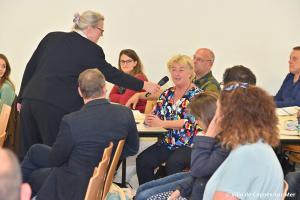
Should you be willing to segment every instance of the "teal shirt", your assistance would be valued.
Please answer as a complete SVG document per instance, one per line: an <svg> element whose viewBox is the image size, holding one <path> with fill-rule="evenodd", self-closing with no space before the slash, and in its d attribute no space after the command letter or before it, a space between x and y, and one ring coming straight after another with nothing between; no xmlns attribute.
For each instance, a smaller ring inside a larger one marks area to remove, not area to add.
<svg viewBox="0 0 300 200"><path fill-rule="evenodd" d="M0 112L2 109L2 105L5 104L11 106L14 100L15 96L15 94L14 89L11 83L7 81L5 81L0 89Z"/></svg>
<svg viewBox="0 0 300 200"><path fill-rule="evenodd" d="M260 199L269 200L280 200L283 192L283 173L279 162L273 150L269 145L259 141L258 143L242 145L231 151L230 155L227 158L212 176L206 186L203 200L209 200L213 199L213 196L216 191L228 193L242 200L256 200Z"/></svg>
<svg viewBox="0 0 300 200"><path fill-rule="evenodd" d="M193 81L196 86L201 89L205 91L210 91L218 93L220 92L220 85L219 83L212 74L211 70L209 73L202 77L198 79Z"/></svg>

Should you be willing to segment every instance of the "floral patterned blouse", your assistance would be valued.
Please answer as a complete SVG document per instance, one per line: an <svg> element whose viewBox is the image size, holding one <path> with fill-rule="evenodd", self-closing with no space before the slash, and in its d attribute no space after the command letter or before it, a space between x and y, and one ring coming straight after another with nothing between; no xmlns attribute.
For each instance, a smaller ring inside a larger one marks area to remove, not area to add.
<svg viewBox="0 0 300 200"><path fill-rule="evenodd" d="M174 102L173 97L174 97L175 87L171 87L163 92L160 96L157 102L154 110L154 114L158 116L162 120L180 120L184 118L185 122L182 128L176 129L168 129L168 131L165 135L162 143L167 145L169 149L173 150L174 149L183 146L189 146L192 144L193 136L196 135L200 128L195 124L195 119L192 115L187 112L187 107L192 97L203 91L197 87L193 87L184 94L185 95L176 101L178 102Z"/></svg>

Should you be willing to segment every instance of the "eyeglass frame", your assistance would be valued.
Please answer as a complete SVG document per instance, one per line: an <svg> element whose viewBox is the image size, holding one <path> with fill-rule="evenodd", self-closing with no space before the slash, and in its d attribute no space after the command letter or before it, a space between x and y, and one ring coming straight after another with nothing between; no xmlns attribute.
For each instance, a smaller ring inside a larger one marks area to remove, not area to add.
<svg viewBox="0 0 300 200"><path fill-rule="evenodd" d="M194 54L192 58L194 58L192 59L199 62L203 62L201 63L206 62L213 62L213 60L209 59L205 60L207 59L203 59L198 57L197 58Z"/></svg>
<svg viewBox="0 0 300 200"><path fill-rule="evenodd" d="M104 30L103 29L99 27L94 27L97 29L101 32L102 35L104 32Z"/></svg>
<svg viewBox="0 0 300 200"><path fill-rule="evenodd" d="M120 65L125 65L129 64L134 61L133 59L129 59L127 60L120 60Z"/></svg>

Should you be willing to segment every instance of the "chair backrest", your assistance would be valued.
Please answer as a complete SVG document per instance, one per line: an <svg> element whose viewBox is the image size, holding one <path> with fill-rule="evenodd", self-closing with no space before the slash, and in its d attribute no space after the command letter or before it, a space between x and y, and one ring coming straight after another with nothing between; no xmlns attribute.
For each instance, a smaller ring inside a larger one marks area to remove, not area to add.
<svg viewBox="0 0 300 200"><path fill-rule="evenodd" d="M287 194L288 188L289 187L287 182L285 180L284 182L284 190L283 191L282 200L285 200Z"/></svg>
<svg viewBox="0 0 300 200"><path fill-rule="evenodd" d="M109 164L111 154L113 146L113 144L111 141L109 145L107 148L106 147L103 154L102 159L98 166L99 167L95 167L93 175L90 179L89 183L85 197L85 200L101 200L102 196L103 189L104 187L104 183L106 176Z"/></svg>
<svg viewBox="0 0 300 200"><path fill-rule="evenodd" d="M1 134L0 135L0 147L3 147L3 145L5 141L6 135L6 131L5 131Z"/></svg>
<svg viewBox="0 0 300 200"><path fill-rule="evenodd" d="M3 133L6 129L9 117L11 110L11 106L4 104L3 103L2 109L0 115L0 132Z"/></svg>
<svg viewBox="0 0 300 200"><path fill-rule="evenodd" d="M144 114L150 114L152 111L156 103L156 101L148 100L147 101L145 108Z"/></svg>
<svg viewBox="0 0 300 200"><path fill-rule="evenodd" d="M120 140L117 147L113 158L108 172L107 175L104 186L102 199L104 200L106 197L112 184L113 179L115 174L116 168L118 164L120 157L121 154L124 146L125 140L126 139L121 139L123 140Z"/></svg>

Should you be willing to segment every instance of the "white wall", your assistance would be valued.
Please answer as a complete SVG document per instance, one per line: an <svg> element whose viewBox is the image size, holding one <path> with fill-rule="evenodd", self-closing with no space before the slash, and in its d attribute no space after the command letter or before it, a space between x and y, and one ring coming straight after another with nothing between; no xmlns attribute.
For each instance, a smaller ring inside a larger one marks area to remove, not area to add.
<svg viewBox="0 0 300 200"><path fill-rule="evenodd" d="M144 63L148 77L153 81L157 81L168 72L165 64L170 57L179 53L190 55L199 47L209 47L217 54L213 72L220 81L224 69L236 64L242 64L252 69L258 77L258 84L274 95L288 71L288 60L291 49L295 46L300 46L300 0L228 0L224 1L218 0L147 0L43 0L0 0L0 52L7 55L12 66L12 78L18 89L20 85L25 66L41 38L47 33L53 31L69 31L72 26L73 14L77 11L81 12L87 9L99 11L105 16L105 29L104 36L99 43L103 48L108 61L116 66L119 50L126 48L135 49Z"/></svg>

